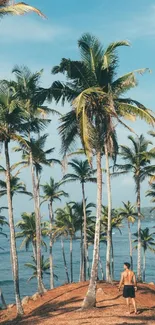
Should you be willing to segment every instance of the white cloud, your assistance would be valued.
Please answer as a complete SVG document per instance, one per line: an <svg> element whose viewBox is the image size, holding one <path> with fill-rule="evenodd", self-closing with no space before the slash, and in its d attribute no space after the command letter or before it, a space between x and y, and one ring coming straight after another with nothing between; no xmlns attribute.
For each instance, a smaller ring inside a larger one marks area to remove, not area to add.
<svg viewBox="0 0 155 325"><path fill-rule="evenodd" d="M144 11L140 8L138 12L136 11L129 11L124 14L121 14L124 12L120 12L120 15L115 17L114 19L110 20L108 15L104 20L102 11L97 15L98 19L95 25L96 30L94 33L93 24L92 31L90 26L90 31L98 36L103 42L107 42L120 39L127 39L132 42L134 40L141 38L151 37L155 37L155 5L150 6L146 5ZM85 20L90 18L90 14L88 17L86 14ZM109 33L105 33L106 30ZM93 15L92 18L93 20Z"/></svg>
<svg viewBox="0 0 155 325"><path fill-rule="evenodd" d="M116 28L115 33L117 29L121 29L121 34L126 35L124 36L133 39L135 39L148 36L152 37L155 36L155 5L154 5L147 8L149 9L144 12L139 12L139 14L138 15L134 13L134 14L125 21L123 20L116 23Z"/></svg>
<svg viewBox="0 0 155 325"><path fill-rule="evenodd" d="M48 20L41 20L35 19L37 20L27 17L16 17L10 18L10 16L8 20L8 17L1 21L0 36L1 40L1 44L4 43L12 43L16 41L21 42L44 42L42 43L48 42L53 40L58 36L62 36L66 35L70 33L70 29L64 26L60 26L54 25L48 22Z"/></svg>

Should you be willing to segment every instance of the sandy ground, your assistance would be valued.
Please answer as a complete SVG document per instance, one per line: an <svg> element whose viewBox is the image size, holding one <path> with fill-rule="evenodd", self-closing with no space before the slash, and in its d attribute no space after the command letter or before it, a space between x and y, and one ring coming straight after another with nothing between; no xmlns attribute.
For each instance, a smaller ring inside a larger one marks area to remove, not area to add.
<svg viewBox="0 0 155 325"><path fill-rule="evenodd" d="M155 285L142 284L138 286L137 299L139 314L135 315L133 312L130 316L126 315L126 307L124 299L122 296L122 292L118 292L116 285L111 285L104 283L98 283L97 300L97 308L82 312L78 310L87 291L88 283L78 283L76 284L66 285L47 292L43 297L39 297L37 301L29 301L24 308L25 312L25 316L21 319L16 319L16 311L14 307L6 311L0 311L0 324L15 325L17 324L22 325L30 324L29 325L84 325L110 325L114 324L117 325L121 324L124 325L133 324L150 325L155 324Z"/></svg>

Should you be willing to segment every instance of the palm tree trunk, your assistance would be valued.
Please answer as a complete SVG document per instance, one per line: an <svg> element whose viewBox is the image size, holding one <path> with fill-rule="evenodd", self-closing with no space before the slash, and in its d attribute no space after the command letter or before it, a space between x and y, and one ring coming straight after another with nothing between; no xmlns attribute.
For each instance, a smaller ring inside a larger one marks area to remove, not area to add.
<svg viewBox="0 0 155 325"><path fill-rule="evenodd" d="M144 248L143 257L143 282L145 282L145 278L146 268L146 251Z"/></svg>
<svg viewBox="0 0 155 325"><path fill-rule="evenodd" d="M19 280L18 261L17 250L16 246L15 231L14 223L13 210L11 193L10 180L10 163L9 154L8 141L5 141L4 146L5 144L5 149L6 169L6 182L7 190L8 210L9 217L10 233L10 246L12 267L13 279L14 281L15 297L17 309L17 314L19 315L23 315L23 310L21 302L19 286Z"/></svg>
<svg viewBox="0 0 155 325"><path fill-rule="evenodd" d="M36 261L36 254L37 256L36 251L36 243L34 242L32 242L32 245L33 253L35 261Z"/></svg>
<svg viewBox="0 0 155 325"><path fill-rule="evenodd" d="M83 204L83 208L84 224L84 281L86 281L87 264L87 224L86 209L85 191L84 187L84 183L82 183L82 190Z"/></svg>
<svg viewBox="0 0 155 325"><path fill-rule="evenodd" d="M111 181L110 174L109 163L108 150L106 140L105 143L104 147L105 151L106 168L107 182L107 187L108 205L108 219L107 236L107 245L106 262L106 281L111 283L111 273L110 266L111 252L112 240L111 235L112 237L111 220L112 200L111 195Z"/></svg>
<svg viewBox="0 0 155 325"><path fill-rule="evenodd" d="M38 197L37 188L38 184L36 184L35 178L35 174L34 170L32 153L30 150L30 162L32 179L32 183L34 200L35 215L36 223L36 253L37 271L37 276L38 288L38 292L39 294L43 294L45 292L45 288L43 284L41 273L41 225L40 216L40 212L38 208Z"/></svg>
<svg viewBox="0 0 155 325"><path fill-rule="evenodd" d="M87 250L87 269L88 279L90 279L90 265L89 256L88 247Z"/></svg>
<svg viewBox="0 0 155 325"><path fill-rule="evenodd" d="M111 246L112 260L112 280L114 280L114 251L113 242L112 233L111 235Z"/></svg>
<svg viewBox="0 0 155 325"><path fill-rule="evenodd" d="M53 268L53 257L52 253L53 241L52 235L53 221L53 216L52 201L50 201L49 206L49 212L50 228L50 248L49 253L50 269L50 288L53 289L54 287L54 283Z"/></svg>
<svg viewBox="0 0 155 325"><path fill-rule="evenodd" d="M37 207L39 216L38 220L39 218L40 226L39 224L40 232L40 248L41 246L41 221L40 206L40 189L39 174L37 170L36 171L36 184L37 200ZM37 262L37 254L36 243L35 246L36 260ZM41 272L41 279L43 279L42 273L42 269ZM43 284L43 280L42 283L44 290L45 291L44 285Z"/></svg>
<svg viewBox="0 0 155 325"><path fill-rule="evenodd" d="M104 280L104 274L103 270L102 263L100 256L100 253L99 255L99 263L102 277L102 280Z"/></svg>
<svg viewBox="0 0 155 325"><path fill-rule="evenodd" d="M140 193L140 182L138 179L137 186L137 206L138 222L138 248L137 265L137 281L140 282L142 281L141 270L141 210Z"/></svg>
<svg viewBox="0 0 155 325"><path fill-rule="evenodd" d="M72 257L73 247L73 240L71 235L70 238L70 274L71 284L73 281L73 261Z"/></svg>
<svg viewBox="0 0 155 325"><path fill-rule="evenodd" d="M79 278L80 282L83 282L84 280L84 267L83 254L84 256L83 251L83 230L82 221L81 224L81 231L80 246L80 280Z"/></svg>
<svg viewBox="0 0 155 325"><path fill-rule="evenodd" d="M130 258L131 270L133 270L133 261L132 250L133 252L132 247L132 239L130 226L130 222L128 220L128 227L129 239L130 253Z"/></svg>
<svg viewBox="0 0 155 325"><path fill-rule="evenodd" d="M101 217L102 199L102 177L101 158L101 154L98 150L96 160L97 158L97 211L96 218L95 235L94 242L93 259L91 271L91 276L89 285L87 293L82 305L82 309L89 309L96 306L96 284L98 272L99 251L100 235L100 221Z"/></svg>
<svg viewBox="0 0 155 325"><path fill-rule="evenodd" d="M39 174L37 170L36 171L36 187L37 195L38 207L39 215L40 213L40 189ZM40 218L41 220L41 215Z"/></svg>
<svg viewBox="0 0 155 325"><path fill-rule="evenodd" d="M4 298L1 288L0 289L0 296L2 304L4 307L4 309L7 309L7 305Z"/></svg>
<svg viewBox="0 0 155 325"><path fill-rule="evenodd" d="M69 283L70 282L68 270L66 260L65 254L64 247L63 237L61 235L61 245L63 257L65 271L66 271L67 282Z"/></svg>

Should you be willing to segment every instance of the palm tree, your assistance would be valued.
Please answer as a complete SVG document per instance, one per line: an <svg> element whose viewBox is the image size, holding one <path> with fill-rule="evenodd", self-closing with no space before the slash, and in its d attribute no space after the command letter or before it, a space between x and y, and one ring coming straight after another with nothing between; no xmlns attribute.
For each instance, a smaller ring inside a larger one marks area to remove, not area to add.
<svg viewBox="0 0 155 325"><path fill-rule="evenodd" d="M14 195L20 194L24 194L30 196L32 196L32 193L27 191L26 188L26 184L25 186L24 182L21 182L19 177L11 175L10 174L10 179L11 195L12 199ZM3 195L7 195L7 186L6 181L0 180L0 197L5 196Z"/></svg>
<svg viewBox="0 0 155 325"><path fill-rule="evenodd" d="M116 278L115 277L114 272L114 253L113 236L113 230L117 229L122 236L121 228L122 226L122 219L119 214L119 209L112 209L112 213L111 228L111 233L112 233L111 237L112 243L111 242L112 248L112 279Z"/></svg>
<svg viewBox="0 0 155 325"><path fill-rule="evenodd" d="M42 254L41 259L41 273L42 279L44 274L45 274L49 275L50 273L48 271L50 267L49 258L45 260L44 261L44 257ZM37 278L37 268L36 259L32 256L33 263L25 263L25 266L32 269L34 271L32 276L28 279L28 282L32 280L33 278ZM59 278L54 274L54 276L57 280Z"/></svg>
<svg viewBox="0 0 155 325"><path fill-rule="evenodd" d="M31 138L29 144L31 148L31 151L35 173L35 177L36 181L35 182L37 195L38 207L38 211L40 215L40 179L43 168L43 165L51 167L50 166L55 163L60 164L61 164L59 160L57 159L51 158L47 158L47 156L54 152L54 148L51 148L47 150L45 150L45 146L48 135L49 134L45 134L41 136L37 139L38 140ZM14 165L14 167L17 166L22 165L21 169L30 166L30 151L26 150L21 147L17 147L13 149L16 151L22 151L22 161L21 161ZM50 257L50 263L51 267L50 270L52 270L52 243L50 240L50 252L51 250ZM51 274L50 280L51 284L51 288L52 290L54 283L52 286L53 280L52 271ZM50 231L50 236L52 236L51 232Z"/></svg>
<svg viewBox="0 0 155 325"><path fill-rule="evenodd" d="M81 279L85 281L86 281L86 277L87 257L88 254L87 249L87 223L86 206L85 187L85 183L89 182L96 183L97 181L96 177L93 177L96 172L96 170L92 170L88 162L88 160L84 160L84 161L76 159L71 159L73 160L67 164L70 166L71 166L74 172L75 173L70 173L66 174L63 178L65 182L76 182L76 181L80 182L82 191L83 207L83 224L84 232L83 230L84 236L84 254L83 258L84 262L84 279Z"/></svg>
<svg viewBox="0 0 155 325"><path fill-rule="evenodd" d="M122 219L119 213L119 210L117 209L112 209L111 226L111 249L111 265L112 273L111 271L113 281L114 279L114 251L113 242L113 238L112 233L113 235L113 230L116 229L122 234L121 231L122 223ZM104 206L102 206L101 226L101 229L104 235L106 232L107 242L108 240L108 235L107 237L108 231L108 207Z"/></svg>
<svg viewBox="0 0 155 325"><path fill-rule="evenodd" d="M138 220L138 252L137 271L137 275L138 281L141 281L141 237L140 233L141 227L141 216L142 218L141 209L141 183L149 176L155 171L155 165L151 166L150 164L151 158L153 158L154 154L148 148L149 145L153 143L145 139L143 135L140 136L135 138L132 135L127 138L131 141L132 147L130 147L123 145L120 146L120 156L125 160L125 164L120 165L116 165L117 169L121 170L123 173L127 173L132 172L136 188L137 200L136 200Z"/></svg>
<svg viewBox="0 0 155 325"><path fill-rule="evenodd" d="M146 263L146 254L147 250L151 250L150 251L155 253L155 248L152 247L155 247L155 243L154 240L153 235L155 235L155 233L150 233L150 231L148 227L144 228L146 229L141 229L140 231L141 241L141 245L143 249L143 281L145 282ZM134 240L134 243L138 243L138 236L138 232L133 235L137 238L137 239ZM137 249L138 247L138 245L133 248Z"/></svg>
<svg viewBox="0 0 155 325"><path fill-rule="evenodd" d="M67 203L65 207L62 209L60 208L56 210L56 222L57 232L60 233L66 233L67 237L68 235L70 239L70 281L72 284L73 280L73 240L77 231L80 230L81 222L80 218L78 218L71 205Z"/></svg>
<svg viewBox="0 0 155 325"><path fill-rule="evenodd" d="M15 93L13 88L6 85L5 84L0 92L0 141L4 144L4 148L6 165L6 170L5 177L6 175L6 180L8 207L9 220L10 230L10 235L11 255L13 276L14 282L17 311L18 314L23 314L23 309L21 303L19 288L18 264L18 260L16 246L15 233L14 222L12 201L11 186L11 175L10 171L11 169L10 164L9 149L9 145L10 141L16 141L21 142L27 145L24 140L21 136L21 132L25 129L23 111L21 110L19 101L15 97Z"/></svg>
<svg viewBox="0 0 155 325"><path fill-rule="evenodd" d="M29 146L31 149L32 156L36 179L36 186L38 201L38 209L40 209L40 179L43 168L43 166L47 166L51 167L51 165L56 164L54 163L61 165L61 164L60 160L53 158L48 158L47 156L51 154L54 150L56 148L52 148L45 150L45 145L47 140L48 134L44 134L37 139L31 138L30 141ZM25 149L26 148L20 147L15 147L14 150L16 152L22 151L22 160L12 166L15 167L22 165L21 169L25 168L30 166L30 151Z"/></svg>
<svg viewBox="0 0 155 325"><path fill-rule="evenodd" d="M123 206L125 207L121 208L120 209L120 216L124 218L127 222L128 226L129 242L130 252L130 259L131 269L133 269L133 261L132 250L133 252L132 245L132 237L130 224L134 224L135 220L136 222L137 213L135 211L135 206L130 203L132 202L128 201L127 203L123 202Z"/></svg>
<svg viewBox="0 0 155 325"><path fill-rule="evenodd" d="M55 148L50 148L46 150L45 149L46 142L47 140L48 134L44 134L44 135L38 137L38 139L32 138L30 139L29 146L30 150L31 148L33 159L33 164L35 168L36 174L36 179L38 180L41 173L44 165L47 166L51 166L51 165L56 163L60 165L62 165L61 164L60 160L53 158L48 158L48 155L51 155L53 152ZM18 146L14 147L14 151L17 152L22 152L22 160L17 163L13 165L13 168L17 167L21 165L22 166L21 169L24 168L31 166L30 165L30 152L29 150L25 150L27 149L21 145L22 146Z"/></svg>
<svg viewBox="0 0 155 325"><path fill-rule="evenodd" d="M88 242L88 246L93 245L94 245L95 229L95 223L92 219L89 225L88 224L87 234ZM102 243L107 245L107 234L104 232L102 232L102 226L101 224L100 239L100 244ZM101 272L102 278L103 281L104 279L104 274L103 270L102 263L100 255L100 250L99 253L99 264Z"/></svg>
<svg viewBox="0 0 155 325"><path fill-rule="evenodd" d="M53 240L55 240L59 238L60 238L61 242L62 256L63 256L64 268L66 273L67 283L70 283L69 274L66 260L65 251L64 242L64 238L67 238L68 236L68 231L67 233L66 228L62 228L61 225L59 228L59 222L58 224L56 220L55 225L53 229L54 230L53 235Z"/></svg>
<svg viewBox="0 0 155 325"><path fill-rule="evenodd" d="M7 221L6 222L6 217L4 216L0 216L0 235L2 235L6 237L8 236L2 231L2 227L5 225L9 226L7 225L9 225ZM0 287L0 297L2 302L2 306L3 305L5 309L7 309L7 305L4 298L3 293ZM7 209L7 207L0 207L0 212L5 209ZM0 249L4 250L3 249L1 246Z"/></svg>
<svg viewBox="0 0 155 325"><path fill-rule="evenodd" d="M58 201L56 200L61 201L62 196L63 197L68 197L68 193L67 193L61 189L62 183L61 181L57 182L56 183L52 177L50 177L50 181L44 185L42 185L43 192L43 194L44 192L42 204L44 202L49 202L49 213L50 231L50 249L49 253L50 267L50 288L53 289L54 287L53 268L53 259L52 255L53 239L53 234L52 236L54 218L53 209L53 202Z"/></svg>
<svg viewBox="0 0 155 325"><path fill-rule="evenodd" d="M40 16L43 17L45 17L41 11L36 8L26 4L22 2L16 3L11 3L11 1L9 0L0 0L0 17L3 17L5 15L22 15L26 13L33 12L34 12Z"/></svg>
<svg viewBox="0 0 155 325"><path fill-rule="evenodd" d="M23 212L21 215L21 220L17 222L16 227L20 229L20 231L18 232L16 232L16 238L23 238L20 248L21 249L25 246L26 251L28 251L30 244L32 244L33 253L35 260L36 258L36 231L35 214L34 212L32 213ZM46 236L47 228L46 222L41 222L41 236L44 237ZM45 241L41 240L41 245L47 248Z"/></svg>
<svg viewBox="0 0 155 325"><path fill-rule="evenodd" d="M83 237L83 228L84 230L83 223L84 223L83 216L84 215L83 210L84 212L83 205L83 199L82 202L69 202L72 204L72 208L73 208L77 216L77 217L81 219L81 226L80 233L81 231L80 239L81 243L80 244L80 281L84 281L84 262L83 264L84 256ZM87 228L86 230L86 234L87 236L88 227L91 221L91 217L92 209L93 208L97 206L93 203L88 203L87 205L87 199L85 199L85 204L86 220L86 224ZM87 245L87 265L88 277L90 277L89 267L88 254L88 242Z"/></svg>
<svg viewBox="0 0 155 325"><path fill-rule="evenodd" d="M25 136L27 137L29 145L29 158L31 170L32 183L34 203L34 207L36 219L36 239L37 259L37 263L38 275L37 279L38 287L38 291L41 295L45 290L41 275L41 234L40 215L38 181L35 176L35 168L34 164L32 147L33 147L32 133L37 133L37 135L41 131L49 124L50 120L45 118L51 110L44 106L43 107L44 99L40 95L40 87L39 83L43 71L42 70L33 74L26 66L21 68L17 66L13 69L13 73L15 73L16 80L13 84L16 89L17 93L17 98L23 99L22 101L26 116L26 120L27 132L25 132Z"/></svg>
<svg viewBox="0 0 155 325"><path fill-rule="evenodd" d="M95 306L96 298L96 284L98 264L100 228L100 222L102 202L102 176L101 159L103 151L103 146L106 156L106 162L108 162L108 150L112 135L115 131L115 120L126 126L121 118L127 117L135 119L135 115L146 120L149 124L154 124L154 119L149 111L142 105L138 102L124 96L125 92L136 86L137 82L135 76L135 72L128 73L127 75L121 77L116 80L115 75L117 74L118 60L117 49L121 46L129 46L128 42L124 41L111 43L105 50L99 40L89 34L84 34L78 42L81 56L81 61L72 61L69 59L62 59L60 65L53 68L53 73L61 73L65 74L67 78L67 83L55 81L51 87L50 92L57 103L61 100L63 104L66 100L71 103L73 109L61 118L61 125L59 129L62 141L62 150L63 154L70 150L79 136L89 161L91 161L92 154L96 155L97 179L97 208L96 227L94 249L91 278L87 294L83 304L83 308L88 308ZM110 224L111 212L109 212L109 222L107 251L108 258L111 249L110 244ZM143 73L145 69L137 71ZM109 188L108 193L110 190L110 183Z"/></svg>

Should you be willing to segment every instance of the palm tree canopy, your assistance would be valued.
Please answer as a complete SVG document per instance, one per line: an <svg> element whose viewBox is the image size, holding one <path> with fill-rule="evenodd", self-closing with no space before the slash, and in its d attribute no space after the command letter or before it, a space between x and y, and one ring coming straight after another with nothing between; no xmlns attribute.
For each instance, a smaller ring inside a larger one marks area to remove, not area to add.
<svg viewBox="0 0 155 325"><path fill-rule="evenodd" d="M41 77L43 73L43 69L39 71L33 72L26 66L20 66L16 65L13 69L12 71L15 76L15 81L13 81L13 86L15 87L17 94L17 98L18 96L22 99L23 103L27 103L27 107L24 108L30 113L32 119L33 116L35 112L36 114L35 118L39 117L37 113L41 113L44 118L48 116L48 114L52 111L49 107L43 106L44 101L45 100L40 98L40 87ZM56 110L55 113L59 113Z"/></svg>
<svg viewBox="0 0 155 325"><path fill-rule="evenodd" d="M55 219L56 230L54 236L59 235L69 236L73 238L78 230L80 230L81 226L81 218L78 216L77 215L72 206L72 205L67 203L65 207L62 209L60 208L56 210L56 221Z"/></svg>
<svg viewBox="0 0 155 325"><path fill-rule="evenodd" d="M12 197L15 195L19 194L23 194L27 195L32 196L32 193L27 191L26 188L26 186L24 182L21 182L19 177L11 175L10 182L11 189L11 193ZM7 195L7 186L6 181L0 180L0 197L5 196L3 195Z"/></svg>
<svg viewBox="0 0 155 325"><path fill-rule="evenodd" d="M93 177L96 172L96 170L93 170L90 166L87 160L72 159L72 161L67 164L72 167L74 173L67 174L63 177L63 181L66 182L72 182L79 181L80 183L84 183L89 182L96 183L97 181L96 177Z"/></svg>
<svg viewBox="0 0 155 325"><path fill-rule="evenodd" d="M74 202L69 202L70 205L71 203L72 207L77 215L77 216L81 217L82 220L83 216L83 201L79 202L76 202L72 201ZM87 199L85 199L86 208L85 206L86 212L86 216L89 217L90 217L90 216L92 212L92 208L95 208L96 206L96 204L92 203L93 202L87 203Z"/></svg>
<svg viewBox="0 0 155 325"><path fill-rule="evenodd" d="M151 202L155 202L155 183L151 183L150 186L150 191L149 189L146 193L146 196L148 196L152 198L151 201Z"/></svg>
<svg viewBox="0 0 155 325"><path fill-rule="evenodd" d="M79 227L81 222L81 227L83 227L84 218L83 205L83 200L80 202L69 202L69 205L71 205L74 212L77 217ZM87 232L90 231L90 228L93 224L94 226L94 218L92 214L92 209L95 208L96 208L96 204L92 203L93 202L87 203L87 199L85 199L85 207L87 226Z"/></svg>
<svg viewBox="0 0 155 325"><path fill-rule="evenodd" d="M95 224L94 220L93 223L91 219L89 225L88 223L87 232L87 239L88 245L94 245L95 231ZM100 235L100 243L107 244L107 233L104 231L103 230L101 226Z"/></svg>
<svg viewBox="0 0 155 325"><path fill-rule="evenodd" d="M60 160L53 158L48 158L47 156L52 154L55 148L50 148L46 150L45 147L48 135L49 134L45 134L41 136L38 139L32 138L27 142L29 147L27 151L23 145L15 147L13 151L18 152L22 151L22 161L21 161L16 164L14 164L14 168L20 166L24 166L20 168L28 167L30 164L30 151L32 154L33 163L35 167L35 168L38 173L42 173L41 172L43 168L42 165L50 166L53 164L57 164L61 165L61 164Z"/></svg>
<svg viewBox="0 0 155 325"><path fill-rule="evenodd" d="M45 15L38 9L23 2L16 3L14 4L10 4L11 1L9 0L0 0L0 15L1 17L5 15L23 15L30 12L33 12L40 16L45 18Z"/></svg>
<svg viewBox="0 0 155 325"><path fill-rule="evenodd" d="M129 90L137 85L136 73L144 73L147 69L143 69L131 72L119 78L116 78L119 60L117 50L120 46L129 46L128 41L121 41L112 43L105 49L97 38L89 34L84 34L78 42L81 57L81 61L73 61L69 59L62 59L59 65L54 67L52 71L54 74L61 73L65 74L67 82L55 81L51 88L51 92L54 99L58 102L62 100L63 105L66 100L72 104L73 110L60 119L62 123L59 129L60 134L62 138L62 151L65 153L75 141L78 135L79 135L86 152L91 152L94 147L103 147L103 140L106 136L109 142L109 148L114 128L114 119L118 120L121 124L125 125L121 119L125 117L134 120L137 116L147 121L147 123L154 124L154 118L151 113L141 104L137 101L128 98L124 98L124 94Z"/></svg>
<svg viewBox="0 0 155 325"><path fill-rule="evenodd" d="M119 230L120 234L121 232L122 222L122 218L119 212L119 209L112 209L112 215L111 224L111 228L112 230L115 229ZM101 224L101 229L103 229L102 233L106 232L107 234L108 226L108 207L106 206L102 206Z"/></svg>
<svg viewBox="0 0 155 325"><path fill-rule="evenodd" d="M155 253L155 241L154 237L155 233L150 233L150 230L147 226L145 229L141 229L140 232L141 240L141 244L145 252L148 249L153 252ZM133 235L137 238L138 238L138 232L137 232ZM139 242L138 241L138 239L135 239L134 242L135 243ZM137 246L134 247L137 248Z"/></svg>
<svg viewBox="0 0 155 325"><path fill-rule="evenodd" d="M127 146L123 145L120 146L120 154L121 158L125 161L125 164L119 164L115 164L116 170L120 170L121 172L126 173L132 172L134 177L135 182L137 185L137 181L143 182L144 181L146 177L150 176L154 173L155 169L155 165L150 165L151 159L155 158L154 157L154 153L153 151L148 149L148 146L152 144L151 142L145 139L143 135L138 136L135 139L132 135L127 138L131 141L132 147Z"/></svg>
<svg viewBox="0 0 155 325"><path fill-rule="evenodd" d="M48 257L45 261L43 254L41 257L41 270L42 278L44 274L50 274L49 270L50 268L50 264L49 259ZM37 263L33 255L32 257L32 263L25 263L25 266L33 270L33 274L28 280L28 282L32 280L32 279L37 277ZM57 281L58 279L57 275L55 275L54 273L54 277L55 277Z"/></svg>
<svg viewBox="0 0 155 325"><path fill-rule="evenodd" d="M22 219L16 224L16 227L20 229L20 232L16 232L16 238L24 238L20 248L23 248L25 245L26 250L28 250L31 243L35 244L36 240L36 226L35 217L35 213L28 213L24 212L21 216ZM42 237L46 236L47 230L46 222L41 222L41 233ZM42 240L41 242L42 246L47 247L45 242Z"/></svg>
<svg viewBox="0 0 155 325"><path fill-rule="evenodd" d="M10 140L17 141L27 147L28 145L20 135L25 130L25 121L26 115L25 115L23 110L21 101L16 98L16 92L14 88L10 84L6 85L8 84L3 84L3 85L0 89L0 142L7 141L9 142Z"/></svg>
<svg viewBox="0 0 155 325"><path fill-rule="evenodd" d="M61 189L62 183L63 185L62 181L56 182L54 180L51 176L50 179L49 183L47 183L43 185L41 185L43 190L44 195L43 196L43 202L47 201L51 201L52 202L56 200L62 201L61 200L62 197L67 197L69 196L68 193L67 193Z"/></svg>
<svg viewBox="0 0 155 325"><path fill-rule="evenodd" d="M128 222L133 223L135 222L137 215L136 211L136 207L134 205L133 206L129 200L127 203L123 202L123 206L125 207L119 209L119 212L120 216L128 220Z"/></svg>
<svg viewBox="0 0 155 325"><path fill-rule="evenodd" d="M16 91L16 97L22 101L22 107L26 113L25 130L26 137L30 131L37 133L44 130L44 129L50 122L49 115L50 113L60 115L58 111L51 109L44 105L45 98L40 95L41 91L40 83L43 70L32 73L28 67L24 66L20 67L21 66L15 66L12 72L15 74L15 81L11 82ZM9 83L5 79L3 82L4 85Z"/></svg>

